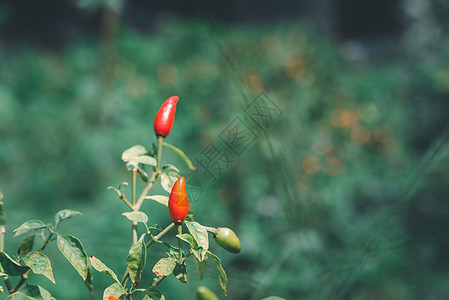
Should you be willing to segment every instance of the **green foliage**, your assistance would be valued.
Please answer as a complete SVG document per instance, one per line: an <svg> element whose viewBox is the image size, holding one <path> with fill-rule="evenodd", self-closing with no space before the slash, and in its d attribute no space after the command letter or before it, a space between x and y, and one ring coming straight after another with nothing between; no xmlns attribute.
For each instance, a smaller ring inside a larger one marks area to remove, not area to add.
<svg viewBox="0 0 449 300"><path fill-rule="evenodd" d="M286 299L306 299L327 298L360 299L371 297L401 299L422 298L436 294L447 296L447 245L444 241L448 207L443 200L448 192L447 118L448 68L447 37L437 41L433 60L410 56L407 48L397 45L400 55L377 61L344 61L337 45L314 31L296 24L270 26L210 27L203 24L165 21L158 34L142 34L123 27L116 41L115 57L106 61L97 41L75 41L60 52L45 52L29 47L0 52L3 67L0 71L0 179L11 228L19 227L23 221L38 216L43 220L53 217L48 212L71 206L84 212L83 223L74 223L72 231L79 227L83 243L114 270L119 271L132 242L118 203L104 187L111 184L116 186L130 174L119 158L122 150L141 142L145 151L138 151L127 168L136 170L146 185L153 173L152 120L160 101L175 93L180 96L178 115L168 140L170 144L181 145L189 160L164 142L168 154L163 158L178 167L162 167L165 188L157 186L146 199L167 205L167 194L174 179L192 166L207 144L216 141L229 123L239 116L257 136L245 151L232 157L233 162L214 180L199 166L194 174L200 183L200 195L193 205L198 222L214 226L233 225L245 247L237 259L212 243L208 248L219 255L229 275L229 297L234 299L263 298L276 293ZM283 111L268 122L268 127L261 127L244 112L263 90ZM201 275L189 274L191 286L203 284L217 292L216 275L203 267L212 257L200 262L201 250L185 232L180 238L192 248L192 255ZM50 291L59 299L86 299L86 291L73 288L73 281L64 277L74 271L60 267L60 277L52 256L48 255L55 271L57 285ZM20 257L30 253L37 243L41 232L49 233L46 221L33 221L15 233L31 235L20 245ZM142 208L152 225L153 237L167 225L166 208L146 201ZM169 300L187 290L171 275L161 288ZM96 276L95 296L101 295L112 279ZM180 249L153 241L156 254L165 245L174 260ZM117 195L130 201L130 184L116 188ZM127 292L116 281L111 289L117 297ZM152 252L146 264L154 266L159 259ZM12 243L6 243L5 253L15 253ZM150 285L148 278L140 284Z"/></svg>
<svg viewBox="0 0 449 300"><path fill-rule="evenodd" d="M69 235L65 235L57 234L57 243L58 247L61 252L71 264L82 278L84 280L86 280L88 273L87 256L79 240L73 236Z"/></svg>
<svg viewBox="0 0 449 300"><path fill-rule="evenodd" d="M51 265L49 258L42 253L38 252L30 252L21 258L26 266L27 266L36 274L41 274L48 278L48 279L54 283L55 283L55 281Z"/></svg>
<svg viewBox="0 0 449 300"><path fill-rule="evenodd" d="M130 277L134 285L137 286L139 282L146 263L146 246L142 238L138 242L131 246L127 260L126 258L127 268Z"/></svg>

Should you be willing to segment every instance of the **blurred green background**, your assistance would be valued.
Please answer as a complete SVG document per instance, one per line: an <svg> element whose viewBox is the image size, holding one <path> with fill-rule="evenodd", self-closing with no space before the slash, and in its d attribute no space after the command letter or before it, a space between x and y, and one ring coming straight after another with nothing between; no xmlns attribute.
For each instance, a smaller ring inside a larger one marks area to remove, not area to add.
<svg viewBox="0 0 449 300"><path fill-rule="evenodd" d="M191 177L190 188L196 219L204 225L232 227L243 242L240 255L228 254L212 242L211 248L222 260L229 279L228 299L260 299L274 294L287 299L447 299L449 295L449 196L449 143L448 139L449 87L449 27L443 13L449 11L444 1L396 1L396 14L391 17L381 0L373 11L358 10L354 1L319 1L327 10L300 9L314 7L310 0L294 4L283 0L271 10L267 2L228 6L194 1L191 8L179 1L151 4L140 1L45 1L34 4L18 1L0 1L0 185L8 215L6 252L15 253L20 241L12 238L12 230L28 219L41 219L48 223L59 209L72 208L85 214L61 225L61 230L80 238L88 254L93 254L121 275L132 237L128 220L120 214L126 208L109 187L131 179L120 157L122 151L137 143L150 147L154 142L153 117L163 101L174 94L180 97L175 122L167 141L182 148L191 158L200 158L211 143L226 153L231 160L213 177L200 167L191 175L179 159L167 152L163 160L180 166ZM44 286L58 299L90 299L78 275L52 244L49 248L57 286L37 275L29 281ZM205 285L221 295L215 268L211 264L203 281L199 280L194 264L189 266L189 284L181 284L172 276L159 286L167 299L194 299L197 285ZM253 137L239 154L232 153L222 138L233 121L240 120ZM166 209L155 203L145 203L144 210L153 222L164 227L170 223ZM265 111L263 127L251 118L251 106L261 99L272 106ZM95 271L95 300L112 280ZM155 245L148 254L150 265L163 255L164 249ZM149 267L144 277L150 283L152 275Z"/></svg>

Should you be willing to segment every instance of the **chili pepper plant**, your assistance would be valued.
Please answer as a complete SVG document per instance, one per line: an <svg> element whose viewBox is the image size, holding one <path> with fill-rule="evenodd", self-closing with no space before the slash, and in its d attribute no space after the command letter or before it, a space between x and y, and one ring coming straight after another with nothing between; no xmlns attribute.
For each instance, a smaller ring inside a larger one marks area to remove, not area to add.
<svg viewBox="0 0 449 300"><path fill-rule="evenodd" d="M193 259L201 279L206 269L207 263L211 259L217 270L219 282L224 295L227 291L227 276L219 258L209 250L209 233L216 240L217 244L232 253L240 253L240 240L230 228L214 228L200 224L195 218L189 207L185 178L179 175L180 169L172 164L162 164L163 150L173 151L191 171L196 170L191 161L182 150L164 141L172 129L179 97L174 96L167 99L156 114L154 124L156 142L150 150L140 144L123 151L121 158L131 174L131 183L123 182L116 188L111 187L127 210L122 214L129 219L132 230L132 242L122 270L123 275L119 277L117 270L113 270L93 254L88 256L79 239L69 234L63 234L58 231L58 223L82 214L77 211L65 209L56 213L53 224L47 224L39 220L29 220L14 230L15 237L27 235L21 242L16 255L10 255L4 252L3 244L6 221L6 214L0 201L0 254L1 274L6 288L1 291L10 295L5 299L55 299L47 290L40 286L26 285L27 280L32 274L43 275L55 284L50 259L43 253L50 243L56 241L57 247L81 277L90 293L93 293L93 268L111 278L111 284L103 290L103 299L164 299L163 290L158 288L164 279L173 274L181 283L187 283L188 279L186 260ZM167 216L172 222L164 228L150 223L146 212L141 210L144 201L153 201L168 208ZM151 247L164 247L166 256L160 258L152 268L153 278L143 278L143 272L147 266L147 250ZM168 194L162 195L155 195L150 192L155 185L159 183ZM175 235L178 241L176 245L169 244L163 238L170 234ZM141 192L137 192L137 180L141 180L145 183ZM124 189L129 186L129 190Z"/></svg>

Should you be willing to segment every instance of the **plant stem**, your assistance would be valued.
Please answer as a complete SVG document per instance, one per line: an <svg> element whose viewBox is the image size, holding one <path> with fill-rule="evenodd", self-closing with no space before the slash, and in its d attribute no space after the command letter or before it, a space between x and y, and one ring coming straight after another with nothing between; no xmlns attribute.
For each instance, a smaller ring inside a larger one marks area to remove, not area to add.
<svg viewBox="0 0 449 300"><path fill-rule="evenodd" d="M6 232L5 226L0 226L0 249L3 253L4 249L4 238L5 230ZM6 287L10 293L13 289L11 283L8 278L5 278L4 280ZM0 264L0 271L4 272L4 270L2 266Z"/></svg>
<svg viewBox="0 0 449 300"><path fill-rule="evenodd" d="M134 206L129 202L123 194L118 197L132 210L134 210Z"/></svg>
<svg viewBox="0 0 449 300"><path fill-rule="evenodd" d="M136 202L136 181L137 171L138 170L134 169L132 171L132 205L135 206Z"/></svg>
<svg viewBox="0 0 449 300"><path fill-rule="evenodd" d="M157 139L158 146L157 153L157 162L156 171L158 171L160 170L161 162L162 151L163 143L164 138L162 136L158 136Z"/></svg>
<svg viewBox="0 0 449 300"><path fill-rule="evenodd" d="M137 244L138 239L137 226L137 222L133 222L132 225L132 238L133 246L136 242Z"/></svg>
<svg viewBox="0 0 449 300"><path fill-rule="evenodd" d="M215 236L215 232L218 230L216 228L205 226L203 225L204 228L208 231L214 234Z"/></svg>
<svg viewBox="0 0 449 300"><path fill-rule="evenodd" d="M152 287L157 287L157 285L161 283L166 277L167 276L160 276L162 277L155 278L151 286Z"/></svg>
<svg viewBox="0 0 449 300"><path fill-rule="evenodd" d="M178 239L179 251L179 262L178 262L181 266L182 262L182 241L179 237ZM182 223L176 223L176 227L178 235L181 235L182 233Z"/></svg>
<svg viewBox="0 0 449 300"><path fill-rule="evenodd" d="M133 211L137 211L140 209L136 209L136 181L137 171L138 170L134 169L132 171L132 197ZM134 245L137 241L138 236L137 229L137 222L133 221L132 224L132 239Z"/></svg>
<svg viewBox="0 0 449 300"><path fill-rule="evenodd" d="M4 251L4 235L6 231L5 226L0 226L0 251Z"/></svg>
<svg viewBox="0 0 449 300"><path fill-rule="evenodd" d="M150 247L154 242L158 240L167 233L167 232L173 228L175 224L173 223L167 226L167 227L151 240L146 244L146 248Z"/></svg>
<svg viewBox="0 0 449 300"><path fill-rule="evenodd" d="M38 251L38 252L42 252L46 247L48 244L54 233L51 230L50 233L48 237L44 240L44 242L41 247Z"/></svg>
<svg viewBox="0 0 449 300"><path fill-rule="evenodd" d="M129 277L129 273L127 270L123 277L121 281L121 285L124 286L126 285L127 280Z"/></svg>
<svg viewBox="0 0 449 300"><path fill-rule="evenodd" d="M21 279L13 290L9 292L11 293L15 292L20 289L20 288L25 282L28 279L29 273L32 271L30 270L28 271L24 274L21 276Z"/></svg>
<svg viewBox="0 0 449 300"><path fill-rule="evenodd" d="M173 228L175 224L173 223L172 223L169 225L151 240L147 243L146 244L146 248L149 248L153 243L161 238L169 231ZM122 286L125 286L128 278L129 278L129 274L127 270L121 281Z"/></svg>
<svg viewBox="0 0 449 300"><path fill-rule="evenodd" d="M141 194L135 206L134 207L134 211L139 211L139 210L149 191L157 178L159 174L157 171L153 173L147 185Z"/></svg>

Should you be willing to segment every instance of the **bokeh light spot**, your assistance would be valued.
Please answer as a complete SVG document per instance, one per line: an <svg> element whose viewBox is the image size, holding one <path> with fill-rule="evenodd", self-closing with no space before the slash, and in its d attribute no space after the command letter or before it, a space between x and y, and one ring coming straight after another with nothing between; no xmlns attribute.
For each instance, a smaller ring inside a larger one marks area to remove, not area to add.
<svg viewBox="0 0 449 300"><path fill-rule="evenodd" d="M305 174L309 175L313 175L319 172L321 168L321 163L319 158L315 156L311 155L305 157L302 162L302 167Z"/></svg>
<svg viewBox="0 0 449 300"><path fill-rule="evenodd" d="M161 82L165 84L172 84L176 81L178 73L177 69L173 64L167 63L163 63L158 69L158 76Z"/></svg>

